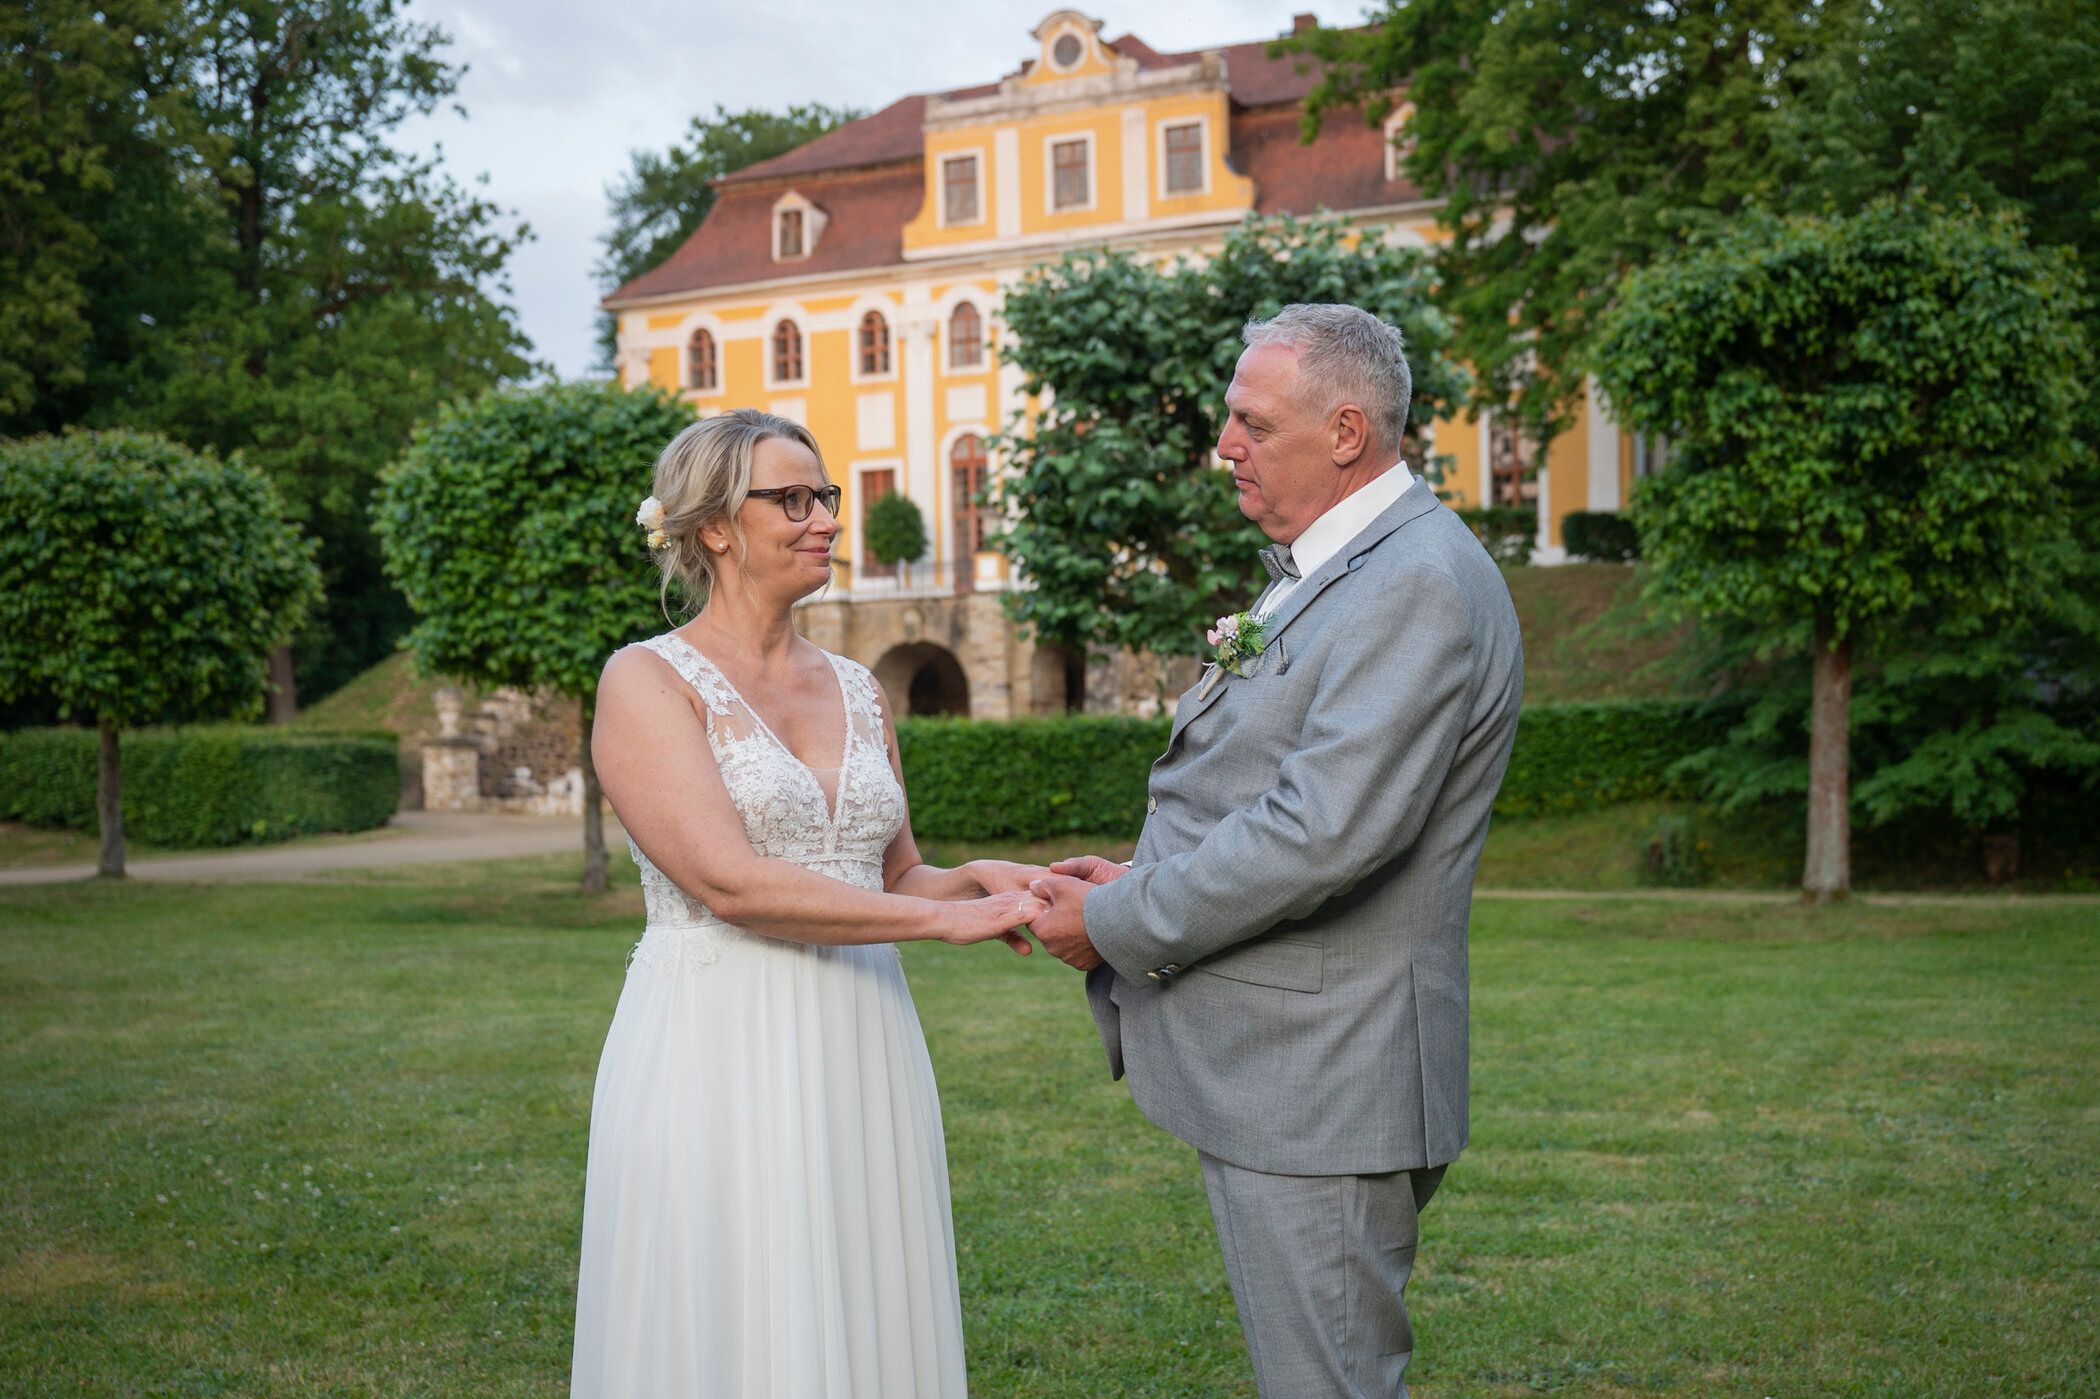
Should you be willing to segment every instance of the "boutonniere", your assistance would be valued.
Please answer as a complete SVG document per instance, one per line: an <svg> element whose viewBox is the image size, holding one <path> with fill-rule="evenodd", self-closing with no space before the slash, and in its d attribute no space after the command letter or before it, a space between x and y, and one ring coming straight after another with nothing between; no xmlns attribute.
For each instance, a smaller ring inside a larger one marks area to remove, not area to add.
<svg viewBox="0 0 2100 1399"><path fill-rule="evenodd" d="M1237 676L1245 676L1245 664L1262 653L1265 643L1265 630L1270 620L1267 615L1243 611L1217 619L1213 627L1206 632L1206 640L1215 650L1215 664L1198 698L1206 696L1221 672L1228 671Z"/></svg>

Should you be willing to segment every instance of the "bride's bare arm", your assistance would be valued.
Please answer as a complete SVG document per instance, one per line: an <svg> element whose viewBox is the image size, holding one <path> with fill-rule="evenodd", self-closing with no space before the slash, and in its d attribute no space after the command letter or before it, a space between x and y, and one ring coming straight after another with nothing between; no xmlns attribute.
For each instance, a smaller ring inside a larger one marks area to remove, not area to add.
<svg viewBox="0 0 2100 1399"><path fill-rule="evenodd" d="M1025 891L1031 882L1047 873L1043 868L1006 861L974 860L951 869L926 864L916 844L909 815L909 795L905 787L896 733L886 696L877 685L877 700L881 710L890 763L901 791L906 791L906 807L903 823L885 854L884 883L891 892L945 901L968 899L990 894ZM1016 944L1017 951L1026 946L1025 941Z"/></svg>
<svg viewBox="0 0 2100 1399"><path fill-rule="evenodd" d="M591 754L604 792L634 842L682 889L728 923L773 936L808 943L857 944L936 939L959 944L987 940L1032 919L1043 906L1023 891L954 902L916 895L865 890L780 859L761 856L751 845L711 750L698 695L660 659L642 648L626 648L608 660L598 687Z"/></svg>

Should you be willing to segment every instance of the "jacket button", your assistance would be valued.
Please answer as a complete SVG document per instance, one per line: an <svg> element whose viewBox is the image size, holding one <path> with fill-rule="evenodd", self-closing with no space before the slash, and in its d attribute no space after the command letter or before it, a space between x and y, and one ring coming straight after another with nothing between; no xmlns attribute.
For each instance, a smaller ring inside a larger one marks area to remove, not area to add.
<svg viewBox="0 0 2100 1399"><path fill-rule="evenodd" d="M1156 797L1148 797L1146 808L1148 815L1157 813L1158 805Z"/></svg>

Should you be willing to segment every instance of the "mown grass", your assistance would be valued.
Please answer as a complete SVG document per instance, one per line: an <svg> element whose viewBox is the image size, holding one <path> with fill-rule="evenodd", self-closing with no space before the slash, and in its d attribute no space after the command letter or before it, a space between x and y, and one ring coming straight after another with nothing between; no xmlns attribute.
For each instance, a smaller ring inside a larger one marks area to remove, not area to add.
<svg viewBox="0 0 2100 1399"><path fill-rule="evenodd" d="M1474 1140L1428 1213L1415 1289L1417 1391L1430 1399L1531 1394L2081 1394L2100 1388L2099 1169L2100 913L2090 906L1968 902L1810 912L1790 904L1485 902L1475 910ZM0 892L0 1391L33 1395L558 1395L565 1392L589 1082L641 909L637 895L577 896L571 860L346 875L330 883L212 888L75 886ZM1072 974L1041 956L914 946L905 953L942 1086L954 1178L973 1393L999 1396L1252 1395L1192 1152L1144 1123L1105 1072Z"/></svg>

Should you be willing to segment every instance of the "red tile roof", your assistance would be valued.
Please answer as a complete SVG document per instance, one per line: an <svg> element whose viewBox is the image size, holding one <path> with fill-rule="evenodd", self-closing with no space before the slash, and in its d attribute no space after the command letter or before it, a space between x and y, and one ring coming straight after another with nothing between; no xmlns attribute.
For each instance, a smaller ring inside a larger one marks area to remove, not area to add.
<svg viewBox="0 0 2100 1399"><path fill-rule="evenodd" d="M668 260L618 289L608 302L719 287L772 278L901 264L903 226L919 213L924 199L922 163L926 94L912 95L779 156L718 179L718 200L706 220ZM1312 146L1298 144L1300 104L1318 80L1316 61L1299 55L1271 58L1265 41L1221 46L1233 105L1230 140L1233 165L1255 181L1257 213L1306 213L1387 205L1419 197L1408 184L1385 181L1381 134L1353 110L1330 112ZM809 258L788 264L772 259L772 204L790 185L825 210L830 219ZM1162 55L1131 34L1107 45L1147 69L1191 63L1208 50ZM996 82L935 94L946 99L970 99L998 93Z"/></svg>

